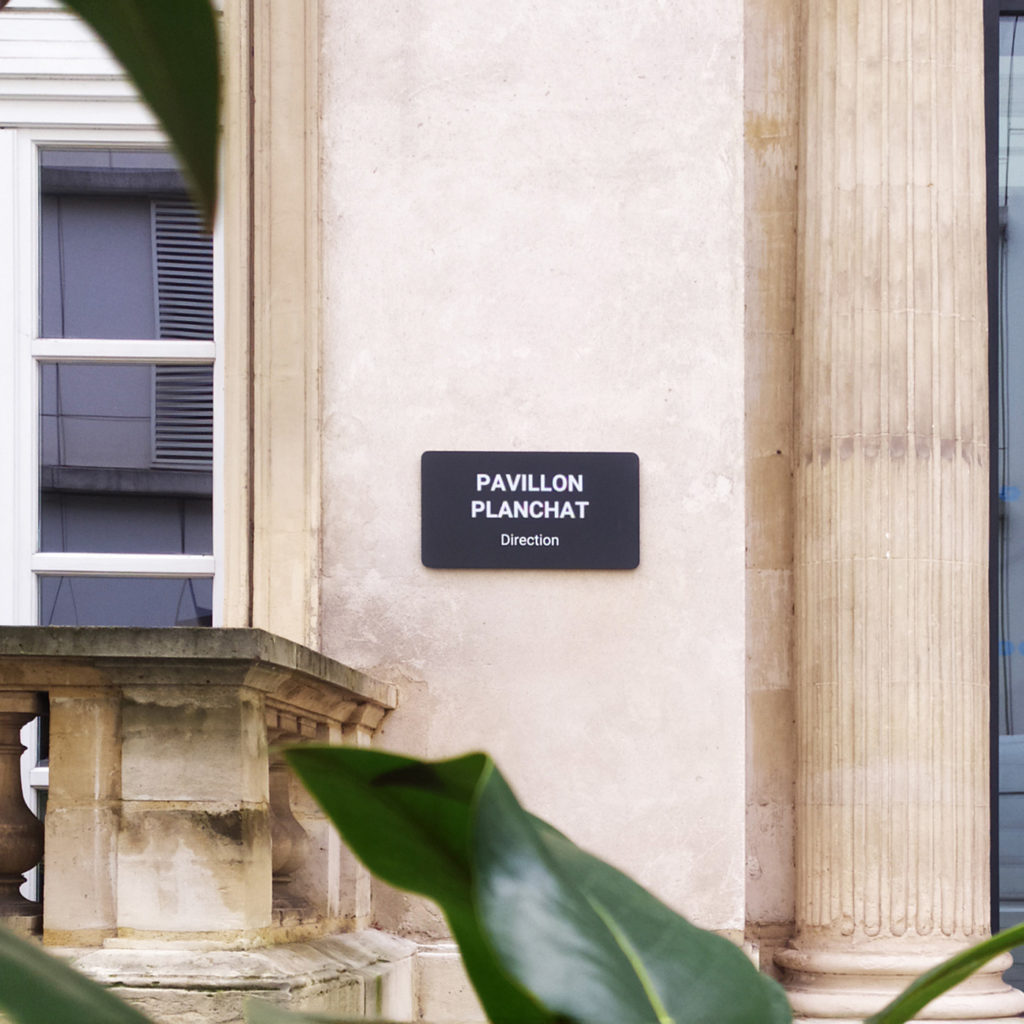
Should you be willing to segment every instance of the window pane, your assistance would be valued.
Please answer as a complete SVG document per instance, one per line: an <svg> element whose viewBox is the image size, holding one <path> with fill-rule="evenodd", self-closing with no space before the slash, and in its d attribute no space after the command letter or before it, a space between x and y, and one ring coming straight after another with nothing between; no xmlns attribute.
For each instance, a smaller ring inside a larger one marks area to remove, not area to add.
<svg viewBox="0 0 1024 1024"><path fill-rule="evenodd" d="M998 145L999 172L998 199L1002 228L998 245L999 293L999 361L998 432L999 518L998 522L999 644L996 652L999 677L998 723L999 727L999 820L998 853L1000 927L1005 928L1024 920L1024 406L1018 398L1024 386L1024 223L1024 18L1013 16L1000 20L1000 79ZM1024 951L1018 949L1006 979L1013 985L1024 983Z"/></svg>
<svg viewBox="0 0 1024 1024"><path fill-rule="evenodd" d="M41 211L41 337L58 337L132 339L152 339L157 337L153 283L149 202L145 198L90 196L43 196Z"/></svg>
<svg viewBox="0 0 1024 1024"><path fill-rule="evenodd" d="M160 152L76 149L43 151L40 156L41 221L40 242L40 336L53 338L154 339L211 339L213 335L212 271L212 243L188 197L173 158Z"/></svg>
<svg viewBox="0 0 1024 1024"><path fill-rule="evenodd" d="M132 495L102 495L44 492L41 496L41 527L40 550L46 552L89 552L212 555L211 506L209 499L170 498Z"/></svg>
<svg viewBox="0 0 1024 1024"><path fill-rule="evenodd" d="M39 578L40 624L48 625L159 627L211 625L212 580L208 578L184 578L76 576L44 576Z"/></svg>
<svg viewBox="0 0 1024 1024"><path fill-rule="evenodd" d="M45 363L40 368L40 551L212 554L212 369L208 366L160 366L136 364Z"/></svg>
<svg viewBox="0 0 1024 1024"><path fill-rule="evenodd" d="M999 723L1001 735L1024 734L1024 531L1024 405L1017 398L1024 386L1024 290L1019 286L1024 279L1024 85L1024 17L1002 17L1000 27L1000 121L999 144L1000 184L999 196L1000 217L1005 225L999 244L1000 303L999 308L999 371L1000 375L998 472L999 476L999 609L1000 643L998 655L1000 681ZM1019 893L1024 899L1024 883Z"/></svg>

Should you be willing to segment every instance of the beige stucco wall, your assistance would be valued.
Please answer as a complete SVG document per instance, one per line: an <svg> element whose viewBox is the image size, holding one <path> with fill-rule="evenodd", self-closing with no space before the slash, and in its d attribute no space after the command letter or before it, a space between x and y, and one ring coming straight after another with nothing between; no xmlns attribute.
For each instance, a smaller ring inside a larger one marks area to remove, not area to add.
<svg viewBox="0 0 1024 1024"><path fill-rule="evenodd" d="M587 2L492 6L446 1L386 4L325 4L322 41L323 451L322 649L347 663L404 681L401 706L384 730L383 744L438 757L482 746L495 754L524 801L582 843L623 867L701 924L740 935L744 918L744 445L743 16L741 3ZM419 458L427 449L636 451L641 473L641 567L631 572L427 571L419 559Z"/></svg>

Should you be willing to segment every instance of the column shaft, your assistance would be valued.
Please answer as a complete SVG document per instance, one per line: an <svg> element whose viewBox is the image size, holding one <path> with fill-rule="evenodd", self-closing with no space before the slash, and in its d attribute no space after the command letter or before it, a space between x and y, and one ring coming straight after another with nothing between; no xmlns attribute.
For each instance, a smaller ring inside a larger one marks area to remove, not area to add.
<svg viewBox="0 0 1024 1024"><path fill-rule="evenodd" d="M988 377L982 11L973 1L813 0L805 5L799 249L795 579L798 716L797 932L792 947L780 954L797 1010L810 1018L862 1019L923 968L988 934ZM995 1019L1020 1012L1024 999L1000 983L997 971L975 981L972 993L935 1005L927 1013L945 1019Z"/></svg>

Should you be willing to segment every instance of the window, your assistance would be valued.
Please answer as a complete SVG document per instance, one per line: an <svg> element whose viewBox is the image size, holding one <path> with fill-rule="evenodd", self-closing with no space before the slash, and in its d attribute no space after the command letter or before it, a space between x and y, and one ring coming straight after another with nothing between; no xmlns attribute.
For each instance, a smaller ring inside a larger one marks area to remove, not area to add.
<svg viewBox="0 0 1024 1024"><path fill-rule="evenodd" d="M14 184L7 199L12 241L0 263L10 273L0 288L0 392L6 440L0 427L0 470L12 484L0 507L0 528L7 544L8 586L0 595L0 622L52 625L209 626L218 618L215 594L215 373L213 247L185 193L182 179L171 156L154 145L138 146L136 132L113 144L88 133L0 129L0 173ZM42 817L48 785L46 720L42 718L24 729L23 783L28 804ZM42 891L38 870L26 882L26 895Z"/></svg>
<svg viewBox="0 0 1024 1024"><path fill-rule="evenodd" d="M998 696L994 709L998 730L998 900L1000 928L1024 921L1024 424L1019 397L1024 386L1024 15L1006 12L999 17L997 163L998 233L995 258L998 287L998 388L993 400L997 413L997 449L994 460L998 486L995 573L998 586L996 672ZM1024 979L1024 953L1018 950L1008 980L1019 985Z"/></svg>
<svg viewBox="0 0 1024 1024"><path fill-rule="evenodd" d="M155 148L87 144L17 133L12 155L34 192L19 220L20 238L33 243L35 273L20 273L17 308L21 323L13 341L14 473L22 482L18 507L11 510L17 547L12 561L21 568L7 621L56 625L207 626L214 622L214 304L212 239L202 228L171 155Z"/></svg>
<svg viewBox="0 0 1024 1024"><path fill-rule="evenodd" d="M219 581L213 570L220 551L218 391L221 371L214 359L213 259L156 124L107 50L77 18L54 0L11 0L0 24L6 71L0 83L0 347L0 510L0 624L126 622L154 625L219 622ZM23 783L28 804L42 817L47 785L47 737L44 719L24 729Z"/></svg>

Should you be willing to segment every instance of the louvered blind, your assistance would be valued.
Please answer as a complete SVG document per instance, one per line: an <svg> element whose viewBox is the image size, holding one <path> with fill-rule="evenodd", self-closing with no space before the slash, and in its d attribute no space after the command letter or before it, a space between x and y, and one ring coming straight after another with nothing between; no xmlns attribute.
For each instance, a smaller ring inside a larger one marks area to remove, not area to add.
<svg viewBox="0 0 1024 1024"><path fill-rule="evenodd" d="M162 198L152 200L158 330L160 339L213 339L213 262L212 239L205 231L194 206L185 198ZM207 470L212 466L213 416L212 366L156 365L154 369L153 462L154 467Z"/></svg>
<svg viewBox="0 0 1024 1024"><path fill-rule="evenodd" d="M213 414L213 371L211 366L175 365L155 365L154 369L153 463L154 467L207 470L212 466Z"/></svg>
<svg viewBox="0 0 1024 1024"><path fill-rule="evenodd" d="M185 339L208 340L213 338L213 261L212 238L205 231L194 206L187 199L163 198L152 201L155 247L158 334L161 339Z"/></svg>

